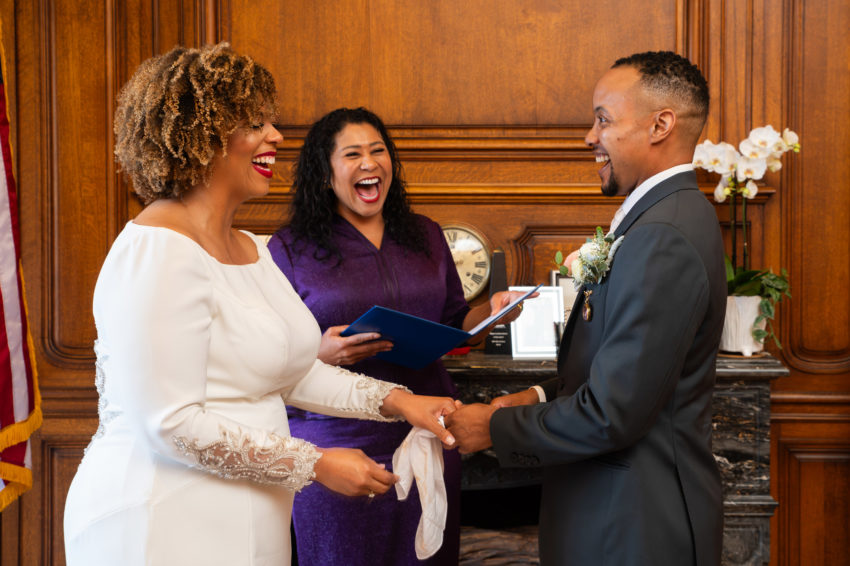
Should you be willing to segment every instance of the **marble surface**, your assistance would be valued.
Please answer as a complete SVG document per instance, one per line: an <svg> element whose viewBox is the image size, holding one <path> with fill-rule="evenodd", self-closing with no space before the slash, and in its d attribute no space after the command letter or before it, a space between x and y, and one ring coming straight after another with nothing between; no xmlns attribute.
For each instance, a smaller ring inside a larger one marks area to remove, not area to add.
<svg viewBox="0 0 850 566"><path fill-rule="evenodd" d="M769 521L777 504L770 495L770 381L790 374L780 361L768 354L746 358L741 356L720 356L717 361L717 378L712 406L713 416L713 448L723 480L724 498L724 532L723 565L746 566L766 565L769 561ZM463 356L447 356L442 360L458 388L460 398L464 403L479 402L486 403L497 396L521 390L557 375L556 361L552 360L515 360L508 356L487 355L478 350ZM485 451L464 457L462 482L463 490L506 489L537 484L540 480L539 469L499 468L494 454ZM462 541L462 565L479 564L471 556L464 558Z"/></svg>

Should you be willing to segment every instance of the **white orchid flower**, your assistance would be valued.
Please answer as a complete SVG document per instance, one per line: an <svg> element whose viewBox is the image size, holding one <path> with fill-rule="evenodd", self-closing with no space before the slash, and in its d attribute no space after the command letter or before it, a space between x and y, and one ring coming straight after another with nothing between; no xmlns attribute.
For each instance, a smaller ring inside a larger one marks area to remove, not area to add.
<svg viewBox="0 0 850 566"><path fill-rule="evenodd" d="M705 142L696 146L692 163L695 168L700 168L712 171L712 168L710 164L710 147L714 145L710 141L706 140Z"/></svg>
<svg viewBox="0 0 850 566"><path fill-rule="evenodd" d="M780 170L782 166L780 159L776 155L771 155L766 161L767 169L771 172L775 172Z"/></svg>
<svg viewBox="0 0 850 566"><path fill-rule="evenodd" d="M754 144L763 148L769 152L783 151L785 147L781 135L770 125L752 129L747 139Z"/></svg>
<svg viewBox="0 0 850 566"><path fill-rule="evenodd" d="M758 186L753 180L749 180L746 184L744 189L740 192L747 198L752 199L755 197L758 192Z"/></svg>
<svg viewBox="0 0 850 566"><path fill-rule="evenodd" d="M767 164L765 159L752 159L745 157L741 157L738 161L736 174L738 182L743 182L747 179L761 179L763 176L767 168Z"/></svg>
<svg viewBox="0 0 850 566"><path fill-rule="evenodd" d="M798 152L800 147L799 142L799 138L797 134L793 131L788 128L785 128L782 135L782 140L788 150L792 150Z"/></svg>
<svg viewBox="0 0 850 566"><path fill-rule="evenodd" d="M714 198L716 202L721 203L725 202L727 194L728 178L723 176L714 191Z"/></svg>
<svg viewBox="0 0 850 566"><path fill-rule="evenodd" d="M752 159L760 159L768 157L770 153L767 149L754 143L749 139L745 139L740 143L739 147L741 154L745 157Z"/></svg>
<svg viewBox="0 0 850 566"><path fill-rule="evenodd" d="M722 175L728 175L735 171L736 164L741 157L735 147L725 142L714 145L710 150L710 162L713 171Z"/></svg>

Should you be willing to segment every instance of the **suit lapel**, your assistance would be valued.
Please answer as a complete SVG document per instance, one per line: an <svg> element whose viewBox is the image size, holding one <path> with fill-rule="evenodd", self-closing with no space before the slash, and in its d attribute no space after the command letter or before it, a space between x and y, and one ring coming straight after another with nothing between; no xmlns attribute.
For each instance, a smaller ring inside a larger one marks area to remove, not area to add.
<svg viewBox="0 0 850 566"><path fill-rule="evenodd" d="M671 194L680 190L691 189L698 189L695 171L687 171L673 176L654 187L638 201L623 219L614 234L615 239L622 236L637 219L646 211L657 203ZM564 331L559 348L558 365L558 374L563 377L563 366L566 361L566 354L574 329L584 295L585 286L581 286L578 292L572 310Z"/></svg>
<svg viewBox="0 0 850 566"><path fill-rule="evenodd" d="M685 189L698 189L695 171L687 171L675 175L663 181L651 189L634 205L617 228L614 236L617 238L624 234L633 223L647 210L664 198L677 191Z"/></svg>

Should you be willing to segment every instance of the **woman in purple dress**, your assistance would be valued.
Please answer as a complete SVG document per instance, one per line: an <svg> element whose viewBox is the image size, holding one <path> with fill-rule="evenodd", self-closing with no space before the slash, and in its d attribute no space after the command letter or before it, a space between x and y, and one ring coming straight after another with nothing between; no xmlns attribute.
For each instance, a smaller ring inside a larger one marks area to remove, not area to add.
<svg viewBox="0 0 850 566"><path fill-rule="evenodd" d="M418 371L376 359L372 356L393 346L372 332L341 338L340 331L375 304L468 330L505 305L516 293L496 293L489 303L470 308L464 299L460 280L440 227L434 221L411 212L395 147L382 121L367 109L336 109L314 124L307 135L294 170L294 194L289 225L280 229L268 242L271 254L318 322L324 333L318 358L370 376L402 384L419 394L454 396L455 388L440 360ZM415 486L405 501L398 501L393 491L368 501L340 496L316 484L303 490L295 499L293 514L298 560L303 565L377 565L458 564L459 548L460 456L455 450L444 452L448 512L442 548L425 562L416 560L414 538L421 511ZM293 435L315 442L358 448L390 470L392 455L411 428L405 423L377 423L334 418L289 408L289 422ZM506 322L518 315L516 311L501 321Z"/></svg>

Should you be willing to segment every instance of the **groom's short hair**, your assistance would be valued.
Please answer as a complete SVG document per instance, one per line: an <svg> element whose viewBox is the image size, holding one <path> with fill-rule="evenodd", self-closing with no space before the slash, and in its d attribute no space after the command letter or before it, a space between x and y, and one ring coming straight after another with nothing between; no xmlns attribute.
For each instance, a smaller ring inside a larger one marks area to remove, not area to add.
<svg viewBox="0 0 850 566"><path fill-rule="evenodd" d="M690 123L688 129L692 131L695 144L708 116L710 97L707 82L698 68L686 58L676 53L668 51L649 51L635 54L619 59L613 64L612 68L627 66L635 68L641 75L640 83L653 96L674 108L679 119Z"/></svg>

